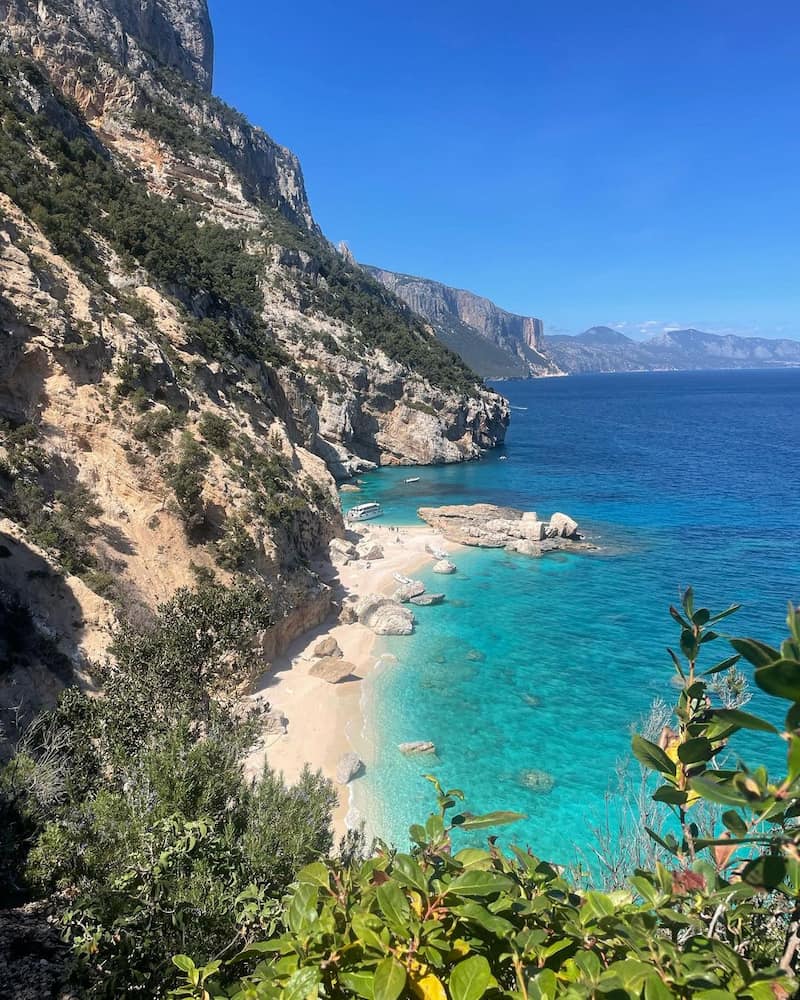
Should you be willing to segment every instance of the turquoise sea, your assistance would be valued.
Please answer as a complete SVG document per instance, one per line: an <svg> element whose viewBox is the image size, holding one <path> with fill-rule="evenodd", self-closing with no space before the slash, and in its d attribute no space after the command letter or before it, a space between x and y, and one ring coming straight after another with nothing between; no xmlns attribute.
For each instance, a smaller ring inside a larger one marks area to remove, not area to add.
<svg viewBox="0 0 800 1000"><path fill-rule="evenodd" d="M382 648L398 660L378 671L365 690L368 718L364 737L374 758L356 793L373 833L405 845L409 823L424 819L432 805L431 791L421 775L427 770L466 792L470 810L516 809L529 817L502 834L554 861L568 863L588 844L587 825L600 820L617 761L628 753L630 730L656 696L671 698L670 669L665 646L677 640L667 609L688 583L712 609L738 601L745 607L731 622L731 632L775 640L781 636L787 600L800 601L800 371L663 373L574 377L498 384L514 408L507 446L478 463L414 470L421 482L404 486L408 469L386 469L365 477L365 487L348 502L381 501L387 523L415 524L417 506L488 501L532 509L548 516L557 509L574 516L599 552L534 559L493 551L471 550L457 556L459 572L452 578L421 574L430 588L447 592L446 605L418 609L418 626L413 637L387 639ZM434 759L405 759L396 744L413 739L434 739L439 753ZM555 782L549 793L526 788L525 772L546 771Z"/></svg>

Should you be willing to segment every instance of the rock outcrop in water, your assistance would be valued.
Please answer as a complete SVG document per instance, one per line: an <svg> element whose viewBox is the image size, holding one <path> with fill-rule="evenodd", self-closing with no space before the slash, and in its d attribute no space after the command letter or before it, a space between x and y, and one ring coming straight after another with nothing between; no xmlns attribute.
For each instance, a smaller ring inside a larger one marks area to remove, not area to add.
<svg viewBox="0 0 800 1000"><path fill-rule="evenodd" d="M420 518L443 534L448 540L470 546L490 548L503 548L529 555L538 555L561 548L586 548L578 529L577 521L561 513L554 514L549 522L541 520L535 512L526 512L513 508L488 504L419 507L418 514Z"/></svg>

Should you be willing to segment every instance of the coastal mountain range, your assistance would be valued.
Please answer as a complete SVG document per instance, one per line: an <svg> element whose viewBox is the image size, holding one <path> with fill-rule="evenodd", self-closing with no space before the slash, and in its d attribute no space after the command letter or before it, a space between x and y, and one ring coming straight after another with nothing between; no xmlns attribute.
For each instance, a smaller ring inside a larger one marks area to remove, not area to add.
<svg viewBox="0 0 800 1000"><path fill-rule="evenodd" d="M433 327L438 338L485 379L524 378L564 374L778 367L800 365L800 342L793 340L721 335L690 329L666 332L645 341L637 341L608 326L595 326L576 336L546 334L543 319L512 314L482 296L428 279L389 271L364 264L364 270L387 287Z"/></svg>
<svg viewBox="0 0 800 1000"><path fill-rule="evenodd" d="M504 440L509 405L436 338L432 328L387 288L334 250L313 218L298 158L212 95L213 33L205 0L0 1L0 617L21 605L55 642L27 643L25 655L12 657L0 641L0 706L26 702L26 712L50 701L68 674L104 657L120 606L143 615L201 577L229 587L247 579L270 591L276 617L253 663L263 661L330 613L333 595L312 568L327 562L329 540L344 533L336 482L374 466L471 460Z"/></svg>
<svg viewBox="0 0 800 1000"><path fill-rule="evenodd" d="M562 371L569 373L597 373L606 372L768 368L800 365L800 342L787 339L774 339L714 334L692 329L669 331L642 342L636 341L609 327L597 326L575 336L558 335L544 337L544 349Z"/></svg>

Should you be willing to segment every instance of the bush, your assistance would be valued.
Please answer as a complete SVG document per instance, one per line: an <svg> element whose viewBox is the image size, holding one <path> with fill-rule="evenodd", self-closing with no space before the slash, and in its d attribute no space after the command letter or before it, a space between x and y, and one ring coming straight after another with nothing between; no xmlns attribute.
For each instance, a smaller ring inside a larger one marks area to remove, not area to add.
<svg viewBox="0 0 800 1000"><path fill-rule="evenodd" d="M188 530L193 530L201 526L205 519L205 510L202 498L204 475L210 461L209 453L188 432L184 432L181 439L178 461L168 464L166 471L167 482L173 489L180 513Z"/></svg>
<svg viewBox="0 0 800 1000"><path fill-rule="evenodd" d="M227 452L232 442L232 430L230 421L223 417L206 410L201 416L199 423L199 429L203 438L209 446L220 452Z"/></svg>
<svg viewBox="0 0 800 1000"><path fill-rule="evenodd" d="M159 408L143 415L135 424L133 430L133 435L136 440L145 443L150 451L155 454L160 454L173 430L182 425L184 421L184 415L174 410L163 408Z"/></svg>

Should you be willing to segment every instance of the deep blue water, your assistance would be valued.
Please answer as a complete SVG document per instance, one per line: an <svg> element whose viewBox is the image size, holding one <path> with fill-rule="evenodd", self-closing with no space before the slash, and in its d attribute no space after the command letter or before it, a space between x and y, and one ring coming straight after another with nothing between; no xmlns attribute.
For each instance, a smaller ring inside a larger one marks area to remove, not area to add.
<svg viewBox="0 0 800 1000"><path fill-rule="evenodd" d="M666 609L688 583L712 610L737 600L745 607L730 623L731 632L775 641L781 637L787 600L800 600L800 371L606 375L505 383L499 387L515 409L506 448L478 463L415 470L422 480L412 487L401 484L409 470L386 469L367 477L364 491L349 501L381 500L389 523L415 523L418 505L486 501L509 504L548 515L558 509L573 515L601 551L586 555L550 555L540 560L479 549L459 555L457 576L422 578L447 593L448 604L419 611L415 636L388 640L385 647L399 660L370 681L368 739L375 754L357 796L368 800L371 831L403 844L409 823L425 818L433 802L422 773L427 770L466 792L473 812L509 807L529 814L507 834L554 861L569 862L587 842L586 824L600 819L616 762L628 753L630 729L656 696L671 697L670 666L664 647L678 640ZM435 759L403 759L395 745L410 739L433 739L440 751ZM549 793L528 789L524 774L533 769L548 772L555 784Z"/></svg>

